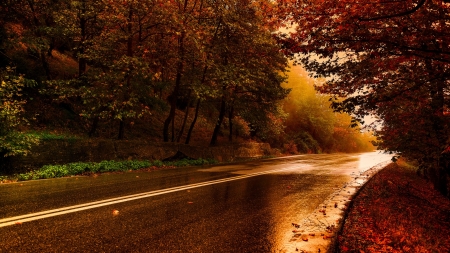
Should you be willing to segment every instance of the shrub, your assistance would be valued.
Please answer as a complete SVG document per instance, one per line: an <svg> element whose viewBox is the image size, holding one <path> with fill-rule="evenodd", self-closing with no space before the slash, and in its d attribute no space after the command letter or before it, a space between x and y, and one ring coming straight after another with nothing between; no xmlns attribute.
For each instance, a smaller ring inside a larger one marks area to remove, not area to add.
<svg viewBox="0 0 450 253"><path fill-rule="evenodd" d="M81 175L85 173L97 173L121 171L137 170L154 166L157 167L169 166L182 167L196 165L214 164L218 162L214 160L200 159L194 160L184 159L179 161L167 162L162 162L158 160L152 162L147 160L141 161L136 160L130 161L119 161L107 160L96 163L92 162L88 163L83 162L71 163L63 165L45 165L38 170L17 175L18 181L22 181L38 179L44 179L61 177L77 175Z"/></svg>
<svg viewBox="0 0 450 253"><path fill-rule="evenodd" d="M32 131L34 132L30 132L26 133L26 135L37 139L41 141L50 140L59 140L74 141L80 138L75 136L64 134L59 134L51 133L47 131L40 132Z"/></svg>
<svg viewBox="0 0 450 253"><path fill-rule="evenodd" d="M297 145L293 142L292 141L287 144L284 144L284 152L288 154L292 154L293 155L298 154L298 152Z"/></svg>
<svg viewBox="0 0 450 253"><path fill-rule="evenodd" d="M21 75L15 75L15 71L14 68L8 67L2 71L0 68L0 101L1 99L0 108L0 154L4 156L24 155L28 154L32 145L37 143L39 141L32 136L26 135L17 131L17 128L21 125L27 124L26 119L22 116L24 112L23 106L26 102L22 97L22 90L25 86L26 82L33 86L34 82L27 80Z"/></svg>

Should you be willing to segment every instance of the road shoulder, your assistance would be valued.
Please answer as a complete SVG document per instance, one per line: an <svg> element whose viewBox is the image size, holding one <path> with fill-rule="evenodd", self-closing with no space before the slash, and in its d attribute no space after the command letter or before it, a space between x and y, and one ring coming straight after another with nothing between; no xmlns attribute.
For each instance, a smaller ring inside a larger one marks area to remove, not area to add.
<svg viewBox="0 0 450 253"><path fill-rule="evenodd" d="M293 234L291 238L280 252L286 253L293 252L333 252L337 241L338 233L342 228L347 212L352 200L357 194L360 188L373 176L389 164L389 162L383 162L359 174L351 173L352 180L341 186L336 186L335 191L309 215L304 219L297 223L292 223Z"/></svg>

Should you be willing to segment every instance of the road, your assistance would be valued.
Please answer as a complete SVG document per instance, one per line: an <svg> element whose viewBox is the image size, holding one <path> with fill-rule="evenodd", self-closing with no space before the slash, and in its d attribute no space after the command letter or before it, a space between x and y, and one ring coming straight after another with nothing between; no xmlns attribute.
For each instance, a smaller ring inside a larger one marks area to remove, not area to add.
<svg viewBox="0 0 450 253"><path fill-rule="evenodd" d="M299 221L310 213L325 199L339 187L351 180L351 174L362 172L379 163L389 160L390 156L373 152L361 154L338 154L304 155L216 166L170 169L148 172L133 172L118 174L106 174L95 177L77 177L13 183L0 185L0 252L278 252L292 235L291 223Z"/></svg>

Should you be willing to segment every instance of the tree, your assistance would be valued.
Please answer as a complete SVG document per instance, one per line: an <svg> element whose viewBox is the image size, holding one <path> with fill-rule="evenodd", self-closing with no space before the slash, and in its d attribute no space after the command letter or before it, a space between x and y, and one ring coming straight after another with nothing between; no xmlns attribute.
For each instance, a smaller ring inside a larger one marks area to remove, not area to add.
<svg viewBox="0 0 450 253"><path fill-rule="evenodd" d="M33 57L36 61L40 63L42 70L38 71L42 73L33 73L34 76L26 75L34 78L39 81L51 80L55 77L50 68L49 59L52 55L53 50L65 43L62 35L56 25L55 18L55 14L61 11L66 5L68 1L40 0L20 0L16 1L4 1L1 6L6 15L5 19L5 23L14 29L10 29L9 40L16 40L15 48L19 50L26 48L28 55ZM23 73L30 72L27 68L17 70Z"/></svg>
<svg viewBox="0 0 450 253"><path fill-rule="evenodd" d="M280 38L288 55L301 54L299 58L308 70L327 79L326 85L319 87L320 91L334 95L335 99L333 106L336 110L352 113L360 122L367 115L381 116L380 147L399 153L413 159L418 159L423 172L432 179L437 189L447 195L446 184L442 179L448 177L444 168L439 168L438 159L443 150L448 146L448 118L444 113L449 104L448 96L450 63L450 37L447 32L450 26L449 19L450 5L441 1L408 0L401 1L282 1L279 7L289 15L287 19L298 24L291 36L281 34ZM427 159L423 159L420 153L425 154Z"/></svg>
<svg viewBox="0 0 450 253"><path fill-rule="evenodd" d="M167 38L168 45L173 48L170 61L171 64L165 68L172 72L167 74L171 77L173 84L171 87L172 90L167 98L170 107L169 114L164 122L163 131L163 140L168 143L170 135L169 132L170 124L172 124L172 141L175 141L175 118L177 106L180 99L189 100L193 89L197 95L200 94L203 87L207 81L209 56L210 54L208 44L215 37L214 27L217 25L214 21L214 14L208 1L200 0L184 0L184 1L169 3L168 7L173 15L173 19L168 28L171 34ZM190 138L190 134L194 126L195 120L190 128L186 142L188 143ZM184 98L185 93L190 95ZM179 134L181 138L182 131Z"/></svg>
<svg viewBox="0 0 450 253"><path fill-rule="evenodd" d="M82 1L75 8L80 21L75 25L79 31L77 38L81 41L77 48L79 63L79 77L70 84L75 89L74 94L82 98L86 107L82 113L85 117L94 119L92 133L99 118L106 119L113 119L119 121L118 139L124 139L125 124L132 123L134 119L141 117L149 112L153 100L151 95L157 70L153 65L152 52L156 42L154 38L159 32L158 26L166 21L160 17L162 9L155 2L128 1L104 3ZM96 20L91 26L102 26L102 30L87 33L88 27L86 23L92 19ZM104 11L99 12L97 6Z"/></svg>
<svg viewBox="0 0 450 253"><path fill-rule="evenodd" d="M269 1L228 1L224 6L219 6L217 11L220 15L222 23L217 35L218 39L214 46L216 57L214 58L215 66L212 83L216 88L219 114L211 140L210 145L216 145L218 135L224 119L228 111L230 131L230 140L232 132L232 120L235 115L240 116L250 124L253 130L266 129L273 122L271 116L280 116L279 103L290 92L281 86L285 79L284 73L287 67L287 61L280 49L275 43L271 33L277 28L272 25L264 18L263 7Z"/></svg>
<svg viewBox="0 0 450 253"><path fill-rule="evenodd" d="M28 154L32 145L37 144L38 139L30 135L26 135L16 130L18 127L27 123L26 119L23 116L24 110L23 106L26 102L22 95L22 90L26 84L32 85L35 83L25 79L23 75L17 75L12 67L8 67L5 69L1 69L0 72L0 155L5 156L24 155Z"/></svg>
<svg viewBox="0 0 450 253"><path fill-rule="evenodd" d="M359 128L350 128L351 119L349 115L344 113L335 113L330 107L330 103L328 95L318 93L314 88L315 85L320 85L324 80L310 78L305 70L300 66L291 66L288 81L284 86L291 89L290 93L283 103L283 107L288 115L285 124L286 138L296 145L299 152L312 152L316 153L323 152L357 152L374 150L367 135L361 133Z"/></svg>
<svg viewBox="0 0 450 253"><path fill-rule="evenodd" d="M246 1L242 0L216 1L187 0L171 4L172 12L175 18L168 28L174 34L167 37L167 45L171 45L170 58L171 66L165 67L165 71L169 70L169 80L172 84L170 92L167 99L170 107L169 113L164 123L163 132L163 141L169 141L171 135L175 142L175 114L176 108L186 110L185 119L189 108L179 106L189 100L191 96L198 99L195 116L188 133L186 141L188 143L199 111L200 99L218 110L219 114L211 140L211 145L215 145L224 120L227 115L229 119L230 133L232 132L232 118L240 113L240 109L248 111L250 107L268 122L267 112L277 112L276 101L284 97L285 91L279 84L284 80L281 74L286 66L286 60L273 39L271 32L273 28L264 19L259 4L267 1ZM244 100L253 106L243 106ZM183 131L179 131L178 141ZM185 123L181 123L182 130ZM172 125L172 134L169 133Z"/></svg>

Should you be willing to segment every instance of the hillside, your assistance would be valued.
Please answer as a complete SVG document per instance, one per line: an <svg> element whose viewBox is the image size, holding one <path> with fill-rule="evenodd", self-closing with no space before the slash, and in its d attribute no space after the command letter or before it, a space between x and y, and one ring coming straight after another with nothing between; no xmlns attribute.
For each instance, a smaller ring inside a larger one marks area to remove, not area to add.
<svg viewBox="0 0 450 253"><path fill-rule="evenodd" d="M277 122L273 122L272 134L264 133L264 135L253 134L249 125L242 117L235 116L232 121L233 126L232 143L249 142L269 142L272 147L279 148L282 152L291 154L302 153L335 152L353 152L364 151L372 149L370 135L360 133L355 129L350 128L350 116L333 114L326 97L317 94L314 89L314 80L309 78L303 69L297 66L292 68L284 85L291 90L290 95L284 100L280 101L283 111ZM43 132L49 134L75 137L80 138L117 139L120 125L120 121L112 119L99 119L94 133L89 136L96 119L89 119L83 115L83 101L79 98L61 98L49 93L45 82L41 82L37 87L29 87L24 90L24 95L28 98L24 106L25 114L28 124L20 127L20 131L31 132ZM157 108L150 113L128 121L126 125L124 138L130 140L141 140L159 142L163 141L163 127L169 108L167 101L161 100ZM214 120L219 114L217 107L213 102L200 107L190 144L198 146L209 146L215 124ZM195 115L195 104L191 103L187 106L177 108L174 127L174 141L178 142L179 133L183 125L184 118L188 112L184 129L179 142L183 143L187 134L187 130ZM76 60L67 55L54 50L49 60L49 66L61 75L76 71ZM222 124L218 136L218 145L229 144L229 120L225 120ZM31 62L25 61L22 67L34 72ZM349 147L346 142L350 143Z"/></svg>
<svg viewBox="0 0 450 253"><path fill-rule="evenodd" d="M102 1L87 1L80 5L61 3L50 5L46 2L30 3L8 3L1 7L4 11L0 17L0 77L5 88L1 96L7 102L0 109L5 117L0 148L3 155L21 155L27 153L32 143L37 143L37 138L60 138L51 136L64 136L68 138L95 139L142 140L153 142L182 143L198 146L214 146L248 142L265 142L285 153L359 152L372 149L370 134L361 134L358 129L350 129L350 117L333 113L326 96L317 94L312 84L316 81L311 79L298 67L291 68L288 59L272 34L278 25L267 18L264 11L271 6L256 6L249 2L234 6L200 5L187 1L184 7L172 2L156 5L145 2L106 3Z"/></svg>

